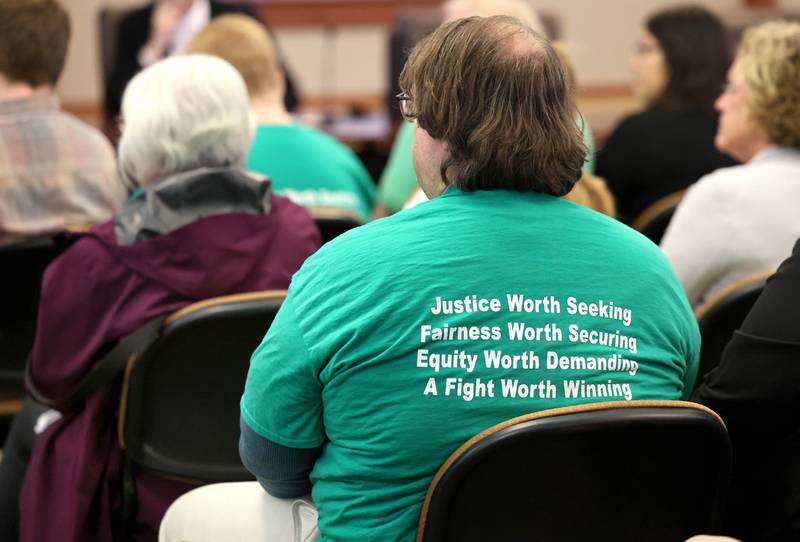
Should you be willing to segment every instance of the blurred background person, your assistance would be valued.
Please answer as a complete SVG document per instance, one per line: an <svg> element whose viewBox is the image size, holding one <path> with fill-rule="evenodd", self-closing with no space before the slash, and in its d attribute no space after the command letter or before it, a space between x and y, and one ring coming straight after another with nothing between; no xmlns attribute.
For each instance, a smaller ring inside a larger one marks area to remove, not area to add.
<svg viewBox="0 0 800 542"><path fill-rule="evenodd" d="M106 117L113 120L119 113L122 94L127 84L138 71L169 55L181 52L189 42L209 21L218 16L229 13L243 13L257 18L256 12L253 7L244 3L235 3L210 0L156 0L132 11L123 18L119 25L113 68L106 85L105 94ZM286 105L291 111L297 106L297 98L291 78L287 77L288 92Z"/></svg>
<svg viewBox="0 0 800 542"><path fill-rule="evenodd" d="M662 197L686 188L702 176L719 168L734 165L734 161L714 147L717 118L713 104L721 89L731 60L731 51L727 30L716 16L702 7L687 6L668 9L654 14L646 22L630 62L634 92L646 105L645 110L623 119L611 134L597 155L597 174L605 179L615 197L620 218L629 223L650 205Z"/></svg>
<svg viewBox="0 0 800 542"><path fill-rule="evenodd" d="M764 23L746 32L728 76L728 85L715 103L720 116L715 142L718 148L745 164L721 169L704 177L690 188L675 213L661 243L662 249L671 262L692 304L696 305L738 280L757 273L775 271L800 235L800 103L800 23Z"/></svg>
<svg viewBox="0 0 800 542"><path fill-rule="evenodd" d="M122 108L124 123L119 149L120 170L128 182L143 187L143 193L107 222L92 229L50 266L44 277L36 338L29 369L29 384L56 403L64 399L109 347L153 318L210 297L251 291L287 288L292 275L320 243L319 232L305 209L273 193L267 179L244 170L254 128L246 87L236 70L223 60L206 55L177 56L157 63L135 76L124 93ZM92 394L34 438L33 424L43 412L50 420L59 416L27 399L4 448L23 455L13 459L7 455L0 464L2 503L11 503L21 476L5 469L25 467L25 450L34 446L20 496L22 541L111 541L118 527L121 497L121 456L116 434L115 412L119 401L120 376ZM133 538L154 541L161 516L174 498L191 488L188 484L141 472L136 479L137 503ZM41 511L58 510L43 520Z"/></svg>
<svg viewBox="0 0 800 542"><path fill-rule="evenodd" d="M72 227L84 227L107 220L125 202L126 192L116 175L116 163L111 145L100 132L61 110L54 88L63 69L70 38L70 21L64 8L55 0L3 0L0 4L0 245L31 236L61 232Z"/></svg>
<svg viewBox="0 0 800 542"><path fill-rule="evenodd" d="M234 66L245 80L258 126L248 159L248 168L269 176L274 190L307 207L340 209L356 215L364 222L370 218L376 188L369 174L357 157L350 149L332 137L314 128L294 121L284 106L285 79L278 60L274 43L263 26L252 18L242 15L225 15L214 20L189 43L187 52L211 54L223 58Z"/></svg>

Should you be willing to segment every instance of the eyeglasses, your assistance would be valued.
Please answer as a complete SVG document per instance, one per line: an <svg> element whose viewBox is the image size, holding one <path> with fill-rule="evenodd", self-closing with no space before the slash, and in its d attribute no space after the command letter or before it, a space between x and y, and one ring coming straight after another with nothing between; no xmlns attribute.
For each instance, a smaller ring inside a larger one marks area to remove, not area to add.
<svg viewBox="0 0 800 542"><path fill-rule="evenodd" d="M411 122L416 118L416 114L413 108L413 102L412 98L408 96L405 92L401 92L395 96L398 101L400 112L404 119Z"/></svg>

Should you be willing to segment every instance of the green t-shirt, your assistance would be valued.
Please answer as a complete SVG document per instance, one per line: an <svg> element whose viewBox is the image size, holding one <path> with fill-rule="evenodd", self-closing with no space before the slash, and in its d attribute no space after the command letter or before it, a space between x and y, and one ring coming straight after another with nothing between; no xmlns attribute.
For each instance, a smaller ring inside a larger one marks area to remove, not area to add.
<svg viewBox="0 0 800 542"><path fill-rule="evenodd" d="M418 185L412 159L412 152L414 124L410 122L403 122L398 129L387 163L379 180L378 199L390 213L400 212ZM582 130L584 144L587 150L586 161L583 168L585 172L593 174L595 161L595 145L591 130L582 117L578 116L575 121Z"/></svg>
<svg viewBox="0 0 800 542"><path fill-rule="evenodd" d="M418 185L412 159L412 152L414 128L414 124L410 122L404 122L398 127L389 157L378 184L378 199L391 214L400 211Z"/></svg>
<svg viewBox="0 0 800 542"><path fill-rule="evenodd" d="M297 203L309 207L322 207L342 209L356 213L364 222L370 218L376 190L374 183L364 167L352 151L337 140L311 127L300 124L284 125L259 125L248 158L247 168L267 175L271 178L274 191L288 197Z"/></svg>
<svg viewBox="0 0 800 542"><path fill-rule="evenodd" d="M244 420L259 435L284 446L306 448L325 446L310 475L323 540L412 540L427 487L440 464L463 442L492 425L529 412L575 404L611 400L688 398L696 375L700 338L694 316L672 269L656 245L623 224L576 204L543 194L502 191L463 192L449 187L442 196L343 234L311 257L294 277L287 298L266 337L253 356L241 407Z"/></svg>

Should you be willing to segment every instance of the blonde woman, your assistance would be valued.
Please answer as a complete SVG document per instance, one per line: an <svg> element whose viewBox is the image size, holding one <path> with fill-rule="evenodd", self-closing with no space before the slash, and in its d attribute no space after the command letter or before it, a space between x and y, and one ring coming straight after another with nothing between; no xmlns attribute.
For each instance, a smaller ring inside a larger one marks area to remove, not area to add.
<svg viewBox="0 0 800 542"><path fill-rule="evenodd" d="M737 280L759 272L774 271L800 236L800 216L797 203L800 199L800 33L800 23L772 22L751 29L745 35L727 77L727 86L714 105L721 115L715 141L717 148L745 164L721 169L702 178L690 189L676 212L662 242L663 250L672 263L691 303L696 305Z"/></svg>

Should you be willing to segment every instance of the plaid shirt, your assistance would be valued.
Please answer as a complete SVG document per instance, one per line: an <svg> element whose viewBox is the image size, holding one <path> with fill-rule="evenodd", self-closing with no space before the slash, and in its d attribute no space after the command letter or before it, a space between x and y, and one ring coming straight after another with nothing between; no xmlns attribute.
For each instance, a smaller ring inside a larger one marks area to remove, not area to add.
<svg viewBox="0 0 800 542"><path fill-rule="evenodd" d="M107 220L122 207L126 197L126 191L117 176L113 149L105 137L98 131L60 110L57 97L51 93L20 99L0 100L0 245L21 237L63 231L72 227L87 226Z"/></svg>

